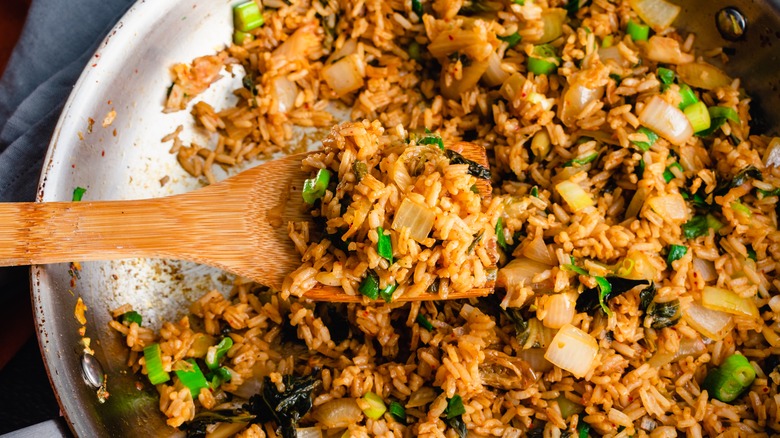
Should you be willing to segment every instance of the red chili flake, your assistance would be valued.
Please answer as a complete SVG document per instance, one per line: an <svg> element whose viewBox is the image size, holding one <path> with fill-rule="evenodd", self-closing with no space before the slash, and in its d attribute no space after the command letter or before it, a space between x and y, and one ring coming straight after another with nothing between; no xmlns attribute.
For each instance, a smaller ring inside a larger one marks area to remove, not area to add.
<svg viewBox="0 0 780 438"><path fill-rule="evenodd" d="M91 65L93 66L91 67L95 67L98 65L95 63Z"/></svg>
<svg viewBox="0 0 780 438"><path fill-rule="evenodd" d="M76 166L75 164L74 164L72 164L72 168L74 168L75 170Z"/></svg>
<svg viewBox="0 0 780 438"><path fill-rule="evenodd" d="M452 35L448 35L449 40L452 41L454 40L454 36Z"/></svg>
<svg viewBox="0 0 780 438"><path fill-rule="evenodd" d="M105 150L102 150L101 152L101 156L104 157L105 155Z"/></svg>

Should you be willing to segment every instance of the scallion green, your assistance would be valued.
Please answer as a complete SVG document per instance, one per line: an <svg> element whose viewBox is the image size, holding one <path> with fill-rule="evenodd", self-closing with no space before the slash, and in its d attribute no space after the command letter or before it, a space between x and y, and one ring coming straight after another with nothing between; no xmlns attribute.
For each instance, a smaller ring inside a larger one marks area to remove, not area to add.
<svg viewBox="0 0 780 438"><path fill-rule="evenodd" d="M81 187L76 187L73 191L72 197L72 201L77 202L77 201L81 201L86 191L86 189Z"/></svg>
<svg viewBox="0 0 780 438"><path fill-rule="evenodd" d="M119 317L120 322L124 324L125 323L129 324L134 323L141 327L142 322L142 316L137 312L132 310L127 312L126 312Z"/></svg>
<svg viewBox="0 0 780 438"><path fill-rule="evenodd" d="M397 282L389 285L379 291L379 295L384 301L388 303L392 302L393 293L394 293L398 286Z"/></svg>
<svg viewBox="0 0 780 438"><path fill-rule="evenodd" d="M682 174L684 170L681 164L676 161L668 166L663 173L664 180L668 183L673 179L677 177L677 176L673 171L674 168Z"/></svg>
<svg viewBox="0 0 780 438"><path fill-rule="evenodd" d="M612 291L612 287L608 280L603 277L597 276L593 276L596 282L599 290L599 303L602 309L608 316L611 315L611 311L608 306L607 299Z"/></svg>
<svg viewBox="0 0 780 438"><path fill-rule="evenodd" d="M507 244L505 235L503 221L503 217L499 217L496 224L495 231L498 245L505 251L509 248Z"/></svg>
<svg viewBox="0 0 780 438"><path fill-rule="evenodd" d="M672 262L681 259L687 252L687 247L683 245L672 244L669 249L669 252L667 256L667 262L670 267Z"/></svg>
<svg viewBox="0 0 780 438"><path fill-rule="evenodd" d="M727 119L739 124L740 123L740 119L737 112L732 108L720 106L713 106L708 108L708 111L711 118L722 118Z"/></svg>
<svg viewBox="0 0 780 438"><path fill-rule="evenodd" d="M400 403L393 401L388 405L388 411L393 418L399 422L406 424L406 416L405 409Z"/></svg>
<svg viewBox="0 0 780 438"><path fill-rule="evenodd" d="M219 343L208 348L205 358L206 365L210 370L214 370L218 368L222 360L233 345L233 339L227 336L219 342Z"/></svg>
<svg viewBox="0 0 780 438"><path fill-rule="evenodd" d="M245 42L254 40L254 36L250 33L244 32L241 31L236 29L233 34L233 40L234 44L239 45L243 45Z"/></svg>
<svg viewBox="0 0 780 438"><path fill-rule="evenodd" d="M362 280L358 290L363 295L367 297L372 300L376 300L379 295L379 279L377 274L372 270L368 270L365 278Z"/></svg>
<svg viewBox="0 0 780 438"><path fill-rule="evenodd" d="M633 41L644 41L648 40L650 30L648 25L642 24L630 19L627 25L626 33L630 36Z"/></svg>
<svg viewBox="0 0 780 438"><path fill-rule="evenodd" d="M668 85L673 83L675 78L675 73L671 70L660 66L657 70L656 74L658 78L663 84Z"/></svg>
<svg viewBox="0 0 780 438"><path fill-rule="evenodd" d="M248 32L261 26L264 24L264 19L259 7L255 1L249 1L238 5L233 8L234 28L242 32Z"/></svg>
<svg viewBox="0 0 780 438"><path fill-rule="evenodd" d="M564 163L563 167L569 167L577 165L578 166L582 166L591 162L595 160L599 156L598 152L594 152L583 157L570 160Z"/></svg>
<svg viewBox="0 0 780 438"><path fill-rule="evenodd" d="M378 227L376 231L378 235L377 248L377 252L379 256L385 259L392 265L393 263L393 253L392 242L390 236L386 234L382 227Z"/></svg>
<svg viewBox="0 0 780 438"><path fill-rule="evenodd" d="M421 20L424 12L423 6L421 0L412 0L412 10Z"/></svg>
<svg viewBox="0 0 780 438"><path fill-rule="evenodd" d="M527 70L537 75L548 75L553 73L557 70L559 59L551 46L547 44L542 44L534 47L532 55L527 58Z"/></svg>
<svg viewBox="0 0 780 438"><path fill-rule="evenodd" d="M683 110L689 106L698 102L699 100L691 88L686 84L681 84L679 92L681 99L679 106L680 109Z"/></svg>
<svg viewBox="0 0 780 438"><path fill-rule="evenodd" d="M705 103L700 101L684 107L683 111L690 123L695 133L703 131L709 128L711 124L710 116Z"/></svg>
<svg viewBox="0 0 780 438"><path fill-rule="evenodd" d="M532 197L533 196L539 198L538 186L534 186L530 189L530 193Z"/></svg>
<svg viewBox="0 0 780 438"><path fill-rule="evenodd" d="M417 140L417 145L434 145L438 146L442 151L444 148L444 144L442 139L440 135L434 133L428 132L426 129L426 134Z"/></svg>
<svg viewBox="0 0 780 438"><path fill-rule="evenodd" d="M422 60L420 44L415 41L412 41L407 48L407 54L408 52L410 58L418 62Z"/></svg>
<svg viewBox="0 0 780 438"><path fill-rule="evenodd" d="M432 331L434 328L431 322L422 314L418 314L416 320L417 323L423 328L428 331Z"/></svg>
<svg viewBox="0 0 780 438"><path fill-rule="evenodd" d="M754 261L757 261L757 256L756 252L752 246L753 245L747 244L749 245L746 245L747 258L748 258Z"/></svg>
<svg viewBox="0 0 780 438"><path fill-rule="evenodd" d="M173 370L181 383L190 390L191 395L196 400L202 388L209 388L209 383L193 358L186 361L180 361L176 363L180 368Z"/></svg>
<svg viewBox="0 0 780 438"><path fill-rule="evenodd" d="M604 37L601 43L601 47L604 48L608 48L612 46L613 44L613 39L614 39L612 35L608 35Z"/></svg>
<svg viewBox="0 0 780 438"><path fill-rule="evenodd" d="M723 402L729 403L736 399L747 389L751 386L756 377L755 370L749 362L746 357L740 354L733 354L725 359L720 366L711 370L707 375L702 385L703 388L707 390L709 395Z"/></svg>
<svg viewBox="0 0 780 438"><path fill-rule="evenodd" d="M149 380L154 386L169 381L170 377L169 373L164 370L162 362L160 345L158 343L154 343L143 348L143 354Z"/></svg>
<svg viewBox="0 0 780 438"><path fill-rule="evenodd" d="M516 31L515 33L505 36L498 36L498 39L507 42L509 48L512 48L518 44L522 39L522 38Z"/></svg>
<svg viewBox="0 0 780 438"><path fill-rule="evenodd" d="M315 201L325 195L330 179L330 171L326 169L319 169L314 178L305 180L303 185L302 196L305 202L309 204L314 204Z"/></svg>
<svg viewBox="0 0 780 438"><path fill-rule="evenodd" d="M644 127L640 127L637 131L639 133L644 134L648 141L631 141L639 149L644 152L649 150L655 143L660 136L648 128Z"/></svg>

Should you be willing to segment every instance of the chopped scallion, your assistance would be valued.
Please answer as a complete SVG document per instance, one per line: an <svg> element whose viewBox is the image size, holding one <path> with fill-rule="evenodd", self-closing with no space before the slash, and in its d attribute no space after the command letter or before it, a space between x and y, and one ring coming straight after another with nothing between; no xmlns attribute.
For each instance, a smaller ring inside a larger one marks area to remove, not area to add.
<svg viewBox="0 0 780 438"><path fill-rule="evenodd" d="M532 54L527 60L527 70L537 75L548 75L554 73L557 69L559 59L551 46L547 44L542 44L534 47Z"/></svg>
<svg viewBox="0 0 780 438"><path fill-rule="evenodd" d="M502 217L499 217L496 224L495 231L498 245L505 251L507 250L508 246L507 244L504 230L503 219Z"/></svg>
<svg viewBox="0 0 780 438"><path fill-rule="evenodd" d="M683 232L683 236L688 239L692 239L701 236L707 235L710 228L718 231L723 225L720 221L710 214L705 215L707 216L696 216L691 219L682 225L681 228Z"/></svg>
<svg viewBox="0 0 780 438"><path fill-rule="evenodd" d="M629 20L627 26L626 33L630 36L633 41L644 41L648 40L649 36L649 30L650 30L648 25L638 23L633 20Z"/></svg>
<svg viewBox="0 0 780 438"><path fill-rule="evenodd" d="M377 246L377 251L379 255L385 259L392 265L393 263L393 253L392 242L390 236L386 234L382 227L378 227L377 230L378 237Z"/></svg>
<svg viewBox="0 0 780 438"><path fill-rule="evenodd" d="M539 195L538 188L539 187L535 186L531 188L530 192L531 196L533 196L539 198Z"/></svg>
<svg viewBox="0 0 780 438"><path fill-rule="evenodd" d="M421 53L421 49L420 45L416 41L412 41L407 48L407 54L408 52L410 58L414 60L419 62L422 58Z"/></svg>
<svg viewBox="0 0 780 438"><path fill-rule="evenodd" d="M369 391L363 396L363 400L370 406L362 411L369 418L374 420L378 420L388 410L384 402L380 396L373 392Z"/></svg>
<svg viewBox="0 0 780 438"><path fill-rule="evenodd" d="M659 67L656 74L658 78L663 84L668 85L673 83L675 78L675 73L671 70L663 67Z"/></svg>
<svg viewBox="0 0 780 438"><path fill-rule="evenodd" d="M613 44L613 39L614 39L612 35L606 35L602 41L601 46L603 48L608 48L612 46Z"/></svg>
<svg viewBox="0 0 780 438"><path fill-rule="evenodd" d="M581 421L578 426L577 429L578 434L578 438L589 438L590 426L589 424L584 422L585 421Z"/></svg>
<svg viewBox="0 0 780 438"><path fill-rule="evenodd" d="M498 39L507 42L509 48L512 48L518 44L522 39L522 37L516 32L512 34L507 36L498 36Z"/></svg>
<svg viewBox="0 0 780 438"><path fill-rule="evenodd" d="M174 371L180 382L189 389L191 394L194 399L196 400L202 388L209 388L209 383L193 358L186 361L178 361L179 369L175 369Z"/></svg>
<svg viewBox="0 0 780 438"><path fill-rule="evenodd" d="M607 304L607 299L612 291L612 287L610 283L604 277L597 276L593 277L596 281L599 291L599 303L602 309L607 315L611 315L611 311Z"/></svg>
<svg viewBox="0 0 780 438"><path fill-rule="evenodd" d="M635 168L635 172L638 178L638 179L642 179L644 175L645 168L645 164L644 159L640 159Z"/></svg>
<svg viewBox="0 0 780 438"><path fill-rule="evenodd" d="M389 404L388 410L391 416L396 420L402 423L406 424L406 417L405 408L399 403L394 401Z"/></svg>
<svg viewBox="0 0 780 438"><path fill-rule="evenodd" d="M720 106L714 106L707 108L711 118L724 118L732 121L739 124L740 120L737 112L732 108Z"/></svg>
<svg viewBox="0 0 780 438"><path fill-rule="evenodd" d="M421 0L412 0L412 9L415 14L420 18L422 18L424 11L423 6Z"/></svg>
<svg viewBox="0 0 780 438"><path fill-rule="evenodd" d="M691 88L686 84L681 84L679 92L681 98L681 102L678 107L683 110L689 106L698 102L699 100Z"/></svg>
<svg viewBox="0 0 780 438"><path fill-rule="evenodd" d="M218 368L222 360L233 345L233 339L227 336L219 342L219 343L208 348L205 358L206 365L210 370L214 370Z"/></svg>
<svg viewBox="0 0 780 438"><path fill-rule="evenodd" d="M241 31L236 29L233 34L233 40L234 44L239 45L243 45L245 42L254 40L254 36L250 33L244 32Z"/></svg>
<svg viewBox="0 0 780 438"><path fill-rule="evenodd" d="M170 380L170 375L164 370L162 362L160 345L158 343L154 343L145 347L143 353L147 371L148 378L153 385L164 383Z"/></svg>
<svg viewBox="0 0 780 438"><path fill-rule="evenodd" d="M73 190L72 201L75 201L73 202L81 201L86 191L86 189L81 187L77 187Z"/></svg>
<svg viewBox="0 0 780 438"><path fill-rule="evenodd" d="M379 279L377 274L372 270L368 270L366 276L362 281L359 287L359 292L363 295L367 297L372 300L376 300L379 295Z"/></svg>
<svg viewBox="0 0 780 438"><path fill-rule="evenodd" d="M732 354L718 367L710 370L701 386L707 390L709 395L723 402L729 403L738 398L744 391L750 387L757 376L754 369L745 356L738 354Z"/></svg>
<svg viewBox="0 0 780 438"><path fill-rule="evenodd" d="M671 244L667 258L667 263L671 266L672 262L681 259L687 252L687 247L683 245Z"/></svg>
<svg viewBox="0 0 780 438"><path fill-rule="evenodd" d="M444 144L442 139L440 135L434 133L426 132L426 135L417 140L417 145L437 145L440 149L444 150Z"/></svg>
<svg viewBox="0 0 780 438"><path fill-rule="evenodd" d="M755 261L757 261L757 256L756 252L753 248L752 245L748 244L746 247L747 257L752 260Z"/></svg>
<svg viewBox="0 0 780 438"><path fill-rule="evenodd" d="M512 3L517 4L522 6L525 5L525 0L512 0Z"/></svg>
<svg viewBox="0 0 780 438"><path fill-rule="evenodd" d="M326 169L319 169L313 179L305 179L302 191L302 196L305 202L309 204L314 204L315 201L325 195L330 179L330 171Z"/></svg>
<svg viewBox="0 0 780 438"><path fill-rule="evenodd" d="M234 28L243 32L248 32L263 25L264 23L264 19L259 7L255 1L249 1L238 5L233 8L234 17Z"/></svg>
<svg viewBox="0 0 780 438"><path fill-rule="evenodd" d="M644 127L640 127L637 132L645 135L648 141L632 141L633 144L643 152L648 151L655 143L660 136L648 128Z"/></svg>
<svg viewBox="0 0 780 438"><path fill-rule="evenodd" d="M564 163L563 167L570 167L575 165L582 166L591 162L595 160L599 156L598 152L594 152L583 157L570 160Z"/></svg>
<svg viewBox="0 0 780 438"><path fill-rule="evenodd" d="M434 327L433 326L431 322L422 314L418 314L416 321L421 327L428 331L432 331Z"/></svg>
<svg viewBox="0 0 780 438"><path fill-rule="evenodd" d="M390 303L392 300L393 294L397 288L398 287L397 283L393 283L380 290L379 293L380 296L385 302Z"/></svg>
<svg viewBox="0 0 780 438"><path fill-rule="evenodd" d="M709 128L711 124L710 116L705 103L700 101L684 107L683 111L689 121L694 132L697 133L705 130Z"/></svg>
<svg viewBox="0 0 780 438"><path fill-rule="evenodd" d="M137 312L131 310L121 315L119 319L121 323L128 323L126 324L136 323L140 327L142 323L142 316Z"/></svg>
<svg viewBox="0 0 780 438"><path fill-rule="evenodd" d="M676 178L676 174L671 169L675 169L682 173L684 172L682 165L677 162L675 162L667 166L663 174L664 179L667 183L671 181L672 179Z"/></svg>

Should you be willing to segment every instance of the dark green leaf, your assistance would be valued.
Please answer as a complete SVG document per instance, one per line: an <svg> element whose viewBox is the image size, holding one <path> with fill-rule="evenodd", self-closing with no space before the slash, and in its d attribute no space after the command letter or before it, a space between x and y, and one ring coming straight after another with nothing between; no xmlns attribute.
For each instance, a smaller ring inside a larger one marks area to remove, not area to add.
<svg viewBox="0 0 780 438"><path fill-rule="evenodd" d="M599 286L596 288L589 288L584 290L578 297L575 308L578 312L585 312L590 313L600 308L604 309L608 301L638 286L651 284L649 280L640 279L636 280L619 277L596 277ZM608 292L602 296L602 291L607 289L602 286L599 278L601 278L609 284Z"/></svg>
<svg viewBox="0 0 780 438"><path fill-rule="evenodd" d="M531 188L530 193L533 196L539 198L539 193L538 188L539 187L535 186Z"/></svg>
<svg viewBox="0 0 780 438"><path fill-rule="evenodd" d="M751 179L755 179L763 182L763 177L761 171L754 166L750 165L740 171L733 179L731 183L731 188L738 187L749 181Z"/></svg>
<svg viewBox="0 0 780 438"><path fill-rule="evenodd" d="M368 169L366 163L361 161L355 161L353 165L353 171L358 182L362 180L368 172Z"/></svg>
<svg viewBox="0 0 780 438"><path fill-rule="evenodd" d="M195 415L193 419L181 425L179 428L186 433L187 438L204 438L208 432L206 430L209 425L217 423L248 423L255 420L256 415L252 414L241 408L236 409L228 409L214 410L210 411L206 410L202 411Z"/></svg>
<svg viewBox="0 0 780 438"><path fill-rule="evenodd" d="M674 244L670 246L669 251L667 258L667 264L671 267L672 262L678 260L684 256L687 252L687 247L683 245L678 245Z"/></svg>
<svg viewBox="0 0 780 438"><path fill-rule="evenodd" d="M564 7L567 11L569 15L573 16L582 8L589 4L591 0L569 0Z"/></svg>
<svg viewBox="0 0 780 438"><path fill-rule="evenodd" d="M683 236L687 239L691 239L708 234L709 227L706 216L700 216L702 215L694 217L682 225Z"/></svg>
<svg viewBox="0 0 780 438"><path fill-rule="evenodd" d="M448 419L450 419L463 414L466 412L463 403L461 396L456 393L452 398L448 399L448 404L446 409L444 413Z"/></svg>
<svg viewBox="0 0 780 438"><path fill-rule="evenodd" d="M648 287L642 290L639 295L640 301L639 307L642 311L646 311L647 309L652 303L655 296L655 287L654 283L650 283Z"/></svg>
<svg viewBox="0 0 780 438"><path fill-rule="evenodd" d="M423 7L421 0L412 0L412 9L418 17L422 18L424 12Z"/></svg>
<svg viewBox="0 0 780 438"><path fill-rule="evenodd" d="M393 251L391 237L385 234L383 227L378 227L376 231L378 235L377 248L377 252L379 256L385 258L392 266L393 262Z"/></svg>
<svg viewBox="0 0 780 438"><path fill-rule="evenodd" d="M635 172L637 176L640 181L643 177L645 168L645 164L644 159L640 159L636 167L635 168Z"/></svg>
<svg viewBox="0 0 780 438"><path fill-rule="evenodd" d="M746 246L748 258L754 261L757 261L757 255L755 251L752 246L753 245L748 244Z"/></svg>
<svg viewBox="0 0 780 438"><path fill-rule="evenodd" d="M445 149L444 151L451 164L468 164L468 173L478 178L488 180L492 177L489 169L482 165L464 157L460 154L450 149Z"/></svg>
<svg viewBox="0 0 780 438"><path fill-rule="evenodd" d="M299 420L309 412L313 405L312 392L321 385L321 381L314 376L298 377L291 375L283 375L284 392L279 392L276 385L271 381L270 377L265 376L262 393L251 396L245 407L250 413L255 414L259 422L275 421L277 426L277 433L284 438L297 438L296 426Z"/></svg>
<svg viewBox="0 0 780 438"><path fill-rule="evenodd" d="M246 74L242 80L242 84L244 88L250 91L253 96L257 96L258 92L253 78L250 74Z"/></svg>
<svg viewBox="0 0 780 438"><path fill-rule="evenodd" d="M647 315L653 317L651 327L654 329L660 329L675 325L679 320L681 316L680 309L680 304L679 300L675 300L663 303L652 302L647 309Z"/></svg>
<svg viewBox="0 0 780 438"><path fill-rule="evenodd" d="M464 421L463 421L461 415L453 418L448 418L444 420L447 425L454 430L455 430L459 437L460 438L466 438L468 434L468 431Z"/></svg>

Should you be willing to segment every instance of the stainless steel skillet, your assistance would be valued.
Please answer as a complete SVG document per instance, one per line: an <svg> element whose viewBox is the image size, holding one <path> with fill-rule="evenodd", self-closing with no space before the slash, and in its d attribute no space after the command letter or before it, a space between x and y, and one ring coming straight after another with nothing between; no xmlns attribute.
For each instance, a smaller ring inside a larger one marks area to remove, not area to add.
<svg viewBox="0 0 780 438"><path fill-rule="evenodd" d="M160 112L169 81L168 66L213 52L229 42L232 28L230 0L138 1L110 33L82 75L66 105L50 145L38 195L39 201L69 201L76 186L87 188L85 199L131 199L156 197L193 190L199 184L184 174L160 139L181 123L193 136L199 136L186 112L164 115ZM221 272L190 264L143 260L84 264L78 280L71 277L68 264L32 267L32 296L39 341L55 393L75 435L87 437L164 436L172 434L158 412L157 395L136 387L137 378L126 373L126 353L117 336L108 330L109 310L128 301L150 321L180 316L189 301L228 280ZM696 33L699 48L726 47L732 61L726 68L732 75L744 78L744 86L755 102L754 129L777 133L780 126L780 1L674 1L684 7L677 26ZM86 333L108 379L111 397L102 405L83 377L80 326L73 313L78 296L88 306ZM715 26L716 12L729 5L738 8L749 23L743 39L731 42L721 37ZM213 85L204 98L223 107L232 89L240 86L241 77L225 77ZM109 125L107 117L113 110L117 115Z"/></svg>

